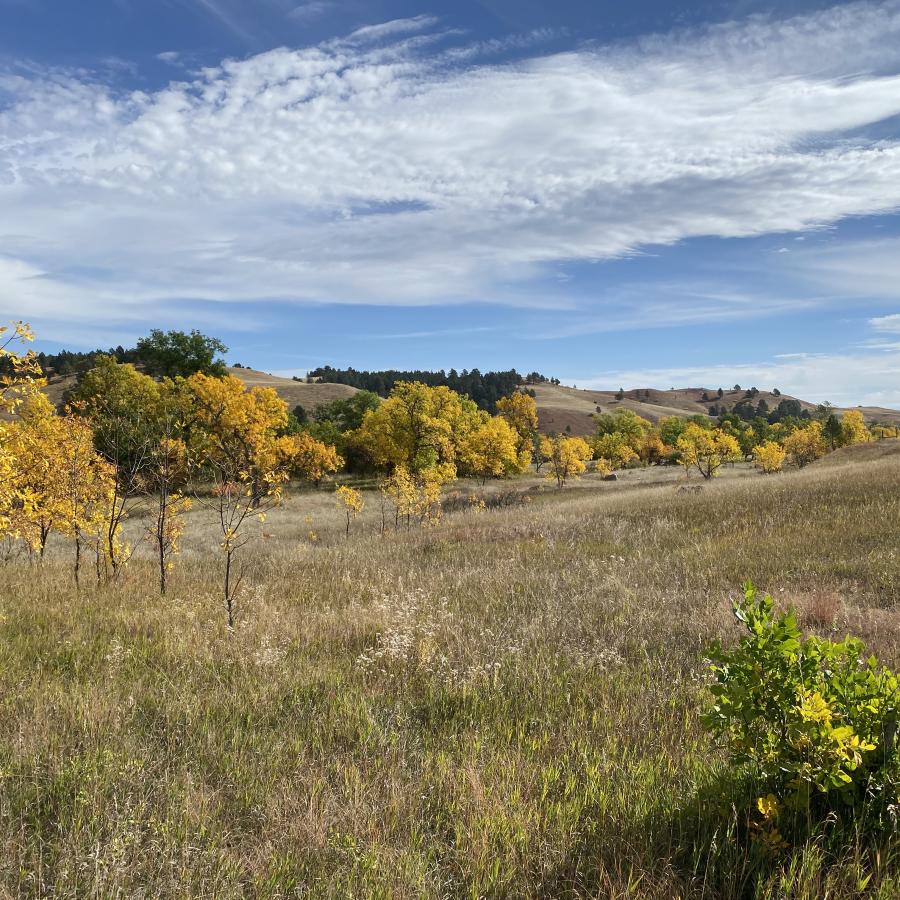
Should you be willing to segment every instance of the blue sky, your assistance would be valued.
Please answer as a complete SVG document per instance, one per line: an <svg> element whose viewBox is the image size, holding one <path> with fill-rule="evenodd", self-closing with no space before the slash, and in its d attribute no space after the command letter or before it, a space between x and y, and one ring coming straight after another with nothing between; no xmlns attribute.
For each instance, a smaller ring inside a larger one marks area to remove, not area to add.
<svg viewBox="0 0 900 900"><path fill-rule="evenodd" d="M230 360L289 375L316 366L537 369L583 387L753 384L843 404L900 404L900 2L723 2L464 0L452 2L305 0L0 0L0 316L31 320L45 350L131 343L151 327L199 328L226 340Z"/></svg>

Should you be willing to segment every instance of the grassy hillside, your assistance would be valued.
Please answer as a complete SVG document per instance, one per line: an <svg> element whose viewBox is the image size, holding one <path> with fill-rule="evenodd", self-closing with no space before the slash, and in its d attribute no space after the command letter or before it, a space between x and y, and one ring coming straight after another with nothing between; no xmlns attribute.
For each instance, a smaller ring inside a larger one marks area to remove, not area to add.
<svg viewBox="0 0 900 900"><path fill-rule="evenodd" d="M308 384L246 368L235 367L228 369L229 374L239 377L248 387L273 387L292 410L299 404L309 411L334 400L351 396L357 392L355 388L346 385L319 383ZM76 375L60 377L51 377L45 390L52 402L57 406L61 403L65 393L75 387Z"/></svg>
<svg viewBox="0 0 900 900"><path fill-rule="evenodd" d="M249 387L270 387L275 389L279 395L292 411L299 403L309 412L322 405L357 394L357 388L341 384L319 383L308 384L246 368L229 368L229 373L238 377Z"/></svg>
<svg viewBox="0 0 900 900"><path fill-rule="evenodd" d="M152 561L143 547L117 585L72 591L69 545L56 543L42 569L17 556L0 565L0 894L8 896L309 897L857 897L861 879L871 876L867 896L887 898L900 894L895 846L874 849L824 830L793 850L769 857L751 847L743 814L754 787L733 782L697 718L704 699L704 651L712 639L737 637L728 602L747 576L798 610L803 626L829 634L858 633L889 663L900 663L900 555L900 456L887 456L868 465L810 469L766 478L739 466L696 492L683 492L676 470L628 472L614 485L588 477L576 489L535 493L529 502L493 511L453 513L436 528L378 535L379 509L374 494L348 541L330 492L301 491L258 528L235 632L224 628L214 527L202 510L193 511L168 599L154 595Z"/></svg>
<svg viewBox="0 0 900 900"><path fill-rule="evenodd" d="M586 435L594 432L591 416L598 411L613 412L618 408L626 407L654 423L664 416L707 415L711 404L724 405L730 408L744 398L745 391L725 391L721 400L717 397L715 389L687 388L669 390L633 389L625 391L623 400L616 399L618 391L597 391L545 384L529 386L535 390L541 429L545 434L552 431L563 433L568 427L574 435ZM887 424L900 424L900 410L875 407L856 407L868 421L876 421ZM781 400L798 398L761 391L754 398L755 403L764 398L770 409L774 409ZM816 409L816 404L800 399L802 407L812 412ZM702 401L705 392L710 400ZM845 410L837 408L838 415Z"/></svg>

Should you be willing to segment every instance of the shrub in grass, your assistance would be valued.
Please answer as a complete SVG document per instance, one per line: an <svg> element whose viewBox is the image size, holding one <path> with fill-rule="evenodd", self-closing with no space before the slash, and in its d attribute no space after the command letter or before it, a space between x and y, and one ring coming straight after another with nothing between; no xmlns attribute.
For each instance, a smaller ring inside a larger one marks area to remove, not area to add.
<svg viewBox="0 0 900 900"><path fill-rule="evenodd" d="M896 738L899 699L897 675L880 665L874 657L864 658L865 644L852 636L837 642L815 636L803 637L793 612L776 614L771 596L759 594L749 581L733 612L747 632L735 648L727 651L717 644L712 652L713 701L703 720L710 732L723 739L733 765L763 785L756 803L756 835L770 847L784 846L787 828L811 824L828 816L852 818L857 825L872 830L896 826L900 785L900 758Z"/></svg>

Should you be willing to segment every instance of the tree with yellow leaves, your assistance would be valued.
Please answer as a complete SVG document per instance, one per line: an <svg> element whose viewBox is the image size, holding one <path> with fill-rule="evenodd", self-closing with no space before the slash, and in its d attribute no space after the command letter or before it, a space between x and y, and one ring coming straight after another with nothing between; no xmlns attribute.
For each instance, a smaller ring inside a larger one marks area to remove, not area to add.
<svg viewBox="0 0 900 900"><path fill-rule="evenodd" d="M769 474L781 472L787 454L784 448L778 443L774 441L767 441L754 447L752 452L755 466L764 474Z"/></svg>
<svg viewBox="0 0 900 900"><path fill-rule="evenodd" d="M800 469L810 463L824 456L827 452L822 423L818 421L812 421L805 427L794 431L783 440L784 449Z"/></svg>
<svg viewBox="0 0 900 900"><path fill-rule="evenodd" d="M56 451L60 460L61 492L63 500L57 529L73 540L75 549L74 568L75 584L79 587L83 548L86 543L94 548L98 583L102 577L101 565L108 562L109 547L115 555L121 552L121 539L118 525L109 531L109 512L116 490L116 478L115 467L101 456L94 448L94 436L89 423L83 418L69 415L61 418Z"/></svg>
<svg viewBox="0 0 900 900"><path fill-rule="evenodd" d="M192 500L183 493L188 481L190 467L187 447L181 438L166 436L161 439L152 450L146 478L146 488L153 493L155 501L155 514L148 529L148 536L153 544L158 566L160 594L166 595L168 574L172 567L172 559L179 549L179 541L185 529L184 515L192 506Z"/></svg>
<svg viewBox="0 0 900 900"><path fill-rule="evenodd" d="M459 450L459 467L462 473L480 478L483 485L490 478L498 478L519 473L527 467L530 457L530 452L523 457L520 453L520 436L504 417L499 416L488 419L470 431L466 436Z"/></svg>
<svg viewBox="0 0 900 900"><path fill-rule="evenodd" d="M629 442L629 437L621 432L610 432L596 438L593 445L593 450L595 457L606 461L611 470L622 468L633 460L638 458L638 454ZM637 439L642 441L644 435L640 435Z"/></svg>
<svg viewBox="0 0 900 900"><path fill-rule="evenodd" d="M360 428L351 434L351 442L377 468L391 471L401 465L413 474L438 466L456 466L460 451L470 432L484 423L489 417L475 403L444 386L433 387L417 382L398 382L390 395L379 407L367 413Z"/></svg>
<svg viewBox="0 0 900 900"><path fill-rule="evenodd" d="M862 413L857 410L849 410L842 415L841 424L841 446L847 446L872 441L872 436L867 427Z"/></svg>
<svg viewBox="0 0 900 900"><path fill-rule="evenodd" d="M696 423L690 422L676 442L676 447L681 463L687 472L695 466L705 480L713 478L724 463L736 461L741 458L740 446L736 438L720 429L707 429Z"/></svg>
<svg viewBox="0 0 900 900"><path fill-rule="evenodd" d="M31 549L43 559L50 532L65 514L64 467L60 452L63 438L63 423L44 393L34 391L24 398L18 408L18 420L6 425L6 448L13 462L16 499L9 513L9 519L14 523L13 532L23 538Z"/></svg>
<svg viewBox="0 0 900 900"><path fill-rule="evenodd" d="M214 509L222 537L221 547L225 556L224 603L229 628L233 628L237 609L237 598L244 574L244 567L236 568L238 554L251 538L244 527L252 520L264 521L266 512L279 504L294 461L291 452L293 444L279 440L279 433L288 423L287 407L272 388L248 388L236 377L217 378L198 373L178 383L189 456L195 475L211 484L211 497L197 493L198 500Z"/></svg>
<svg viewBox="0 0 900 900"><path fill-rule="evenodd" d="M0 326L0 413L14 414L27 396L33 394L44 382L36 356L30 349L26 350L25 345L33 340L33 335L29 326L22 322L15 322L10 326ZM16 532L11 513L22 506L26 501L19 493L16 474L15 458L9 447L9 423L0 421L0 538Z"/></svg>
<svg viewBox="0 0 900 900"><path fill-rule="evenodd" d="M579 477L586 470L586 464L594 454L591 447L583 438L575 437L564 437L559 435L542 439L541 451L549 466L548 478L557 480L557 489L561 489L570 477Z"/></svg>
<svg viewBox="0 0 900 900"><path fill-rule="evenodd" d="M317 440L307 432L302 431L297 433L278 437L278 453L281 457L290 461L290 470L291 474L312 482L317 486L326 478L340 469L344 462L334 446Z"/></svg>
<svg viewBox="0 0 900 900"><path fill-rule="evenodd" d="M338 507L344 511L346 518L345 537L349 537L351 521L359 516L364 508L365 502L361 492L346 485L339 485L335 491L336 503Z"/></svg>
<svg viewBox="0 0 900 900"><path fill-rule="evenodd" d="M530 395L517 391L509 396L499 399L496 404L497 413L514 429L517 435L517 453L520 459L519 470L523 472L531 461L535 436L537 432L539 422L536 401Z"/></svg>

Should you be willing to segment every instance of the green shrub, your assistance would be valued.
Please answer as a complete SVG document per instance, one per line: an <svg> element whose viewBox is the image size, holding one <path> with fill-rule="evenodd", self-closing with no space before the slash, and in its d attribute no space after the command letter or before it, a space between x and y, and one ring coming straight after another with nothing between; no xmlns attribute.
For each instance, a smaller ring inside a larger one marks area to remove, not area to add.
<svg viewBox="0 0 900 900"><path fill-rule="evenodd" d="M725 741L732 764L762 783L767 793L755 802L760 819L755 825L759 837L772 847L784 844L780 828L788 822L809 822L828 813L841 815L848 811L868 828L891 826L896 822L900 781L900 753L895 740L899 700L897 676L872 658L864 659L864 643L850 636L839 643L814 636L803 638L793 612L775 615L772 597L760 596L749 581L733 611L747 632L734 650L723 650L718 644L712 652L713 702L704 717L706 727Z"/></svg>

